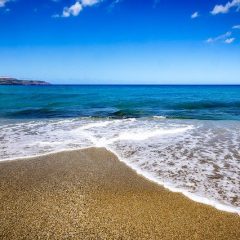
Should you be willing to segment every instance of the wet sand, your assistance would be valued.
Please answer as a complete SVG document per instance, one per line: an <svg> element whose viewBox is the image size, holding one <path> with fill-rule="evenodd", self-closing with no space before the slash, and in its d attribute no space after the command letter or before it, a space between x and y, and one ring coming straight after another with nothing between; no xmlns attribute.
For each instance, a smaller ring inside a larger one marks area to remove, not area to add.
<svg viewBox="0 0 240 240"><path fill-rule="evenodd" d="M0 162L0 239L219 239L240 239L240 217L236 214L232 214L216 210L212 207L194 202L188 199L181 194L170 192L162 187L143 178L118 160L113 154L103 149L90 148L84 150L58 153L29 159L4 162Z"/></svg>

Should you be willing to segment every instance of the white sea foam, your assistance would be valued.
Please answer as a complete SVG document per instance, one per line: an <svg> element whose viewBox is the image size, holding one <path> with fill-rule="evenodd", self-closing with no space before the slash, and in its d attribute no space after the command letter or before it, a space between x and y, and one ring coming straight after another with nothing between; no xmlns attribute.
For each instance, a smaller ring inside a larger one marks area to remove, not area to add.
<svg viewBox="0 0 240 240"><path fill-rule="evenodd" d="M153 116L153 118L158 119L166 119L166 117L162 116Z"/></svg>
<svg viewBox="0 0 240 240"><path fill-rule="evenodd" d="M12 124L4 124L0 126L0 141L1 147L0 160L14 159L23 157L40 155L65 150L71 150L95 146L109 149L128 165L147 178L158 183L175 192L180 192L193 200L211 205L221 210L240 213L240 133L240 122L195 121L171 120L166 119L161 121L157 118L141 119L105 120L96 120L88 118L80 119L40 121L35 121Z"/></svg>

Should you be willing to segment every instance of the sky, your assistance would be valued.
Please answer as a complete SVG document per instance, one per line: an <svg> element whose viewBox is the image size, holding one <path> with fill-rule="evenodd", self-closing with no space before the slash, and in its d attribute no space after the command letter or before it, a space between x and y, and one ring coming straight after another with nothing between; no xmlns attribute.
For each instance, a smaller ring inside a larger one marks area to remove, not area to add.
<svg viewBox="0 0 240 240"><path fill-rule="evenodd" d="M43 80L59 84L240 84L240 0L84 0L0 0L0 75L25 79Z"/></svg>

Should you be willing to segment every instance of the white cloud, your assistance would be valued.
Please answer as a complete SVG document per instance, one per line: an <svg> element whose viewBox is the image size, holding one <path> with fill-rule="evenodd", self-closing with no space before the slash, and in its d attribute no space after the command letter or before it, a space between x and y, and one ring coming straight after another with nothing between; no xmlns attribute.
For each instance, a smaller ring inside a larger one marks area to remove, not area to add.
<svg viewBox="0 0 240 240"><path fill-rule="evenodd" d="M76 3L69 7L65 7L63 10L62 17L78 16L81 11L82 11L83 7L78 1Z"/></svg>
<svg viewBox="0 0 240 240"><path fill-rule="evenodd" d="M57 14L56 14L51 17L57 18L55 17L60 17L67 18L73 16L78 16L81 11L86 7L89 7L97 4L103 1L104 0L77 0L74 4L69 7L64 7L63 11L61 15Z"/></svg>
<svg viewBox="0 0 240 240"><path fill-rule="evenodd" d="M194 12L191 16L192 19L198 18L200 16L198 12Z"/></svg>
<svg viewBox="0 0 240 240"><path fill-rule="evenodd" d="M236 25L231 28L235 29L240 29L240 25Z"/></svg>
<svg viewBox="0 0 240 240"><path fill-rule="evenodd" d="M232 32L225 32L227 33L218 36L214 38L211 38L207 39L206 43L207 41L207 43L211 43L219 41L224 41L228 39L229 39L229 38L232 34Z"/></svg>
<svg viewBox="0 0 240 240"><path fill-rule="evenodd" d="M212 15L223 14L228 13L230 9L236 7L238 11L240 7L240 0L233 0L230 2L228 2L224 5L215 5L215 6L211 12Z"/></svg>
<svg viewBox="0 0 240 240"><path fill-rule="evenodd" d="M5 7L6 3L10 1L11 0L0 0L0 7Z"/></svg>
<svg viewBox="0 0 240 240"><path fill-rule="evenodd" d="M211 12L212 15L216 15L220 13L227 13L229 11L229 7L227 6L220 5L216 5L212 11Z"/></svg>
<svg viewBox="0 0 240 240"><path fill-rule="evenodd" d="M92 6L102 1L100 0L81 0L81 4L85 7L86 6Z"/></svg>
<svg viewBox="0 0 240 240"><path fill-rule="evenodd" d="M234 42L235 40L235 38L228 38L224 41L226 44L230 44Z"/></svg>

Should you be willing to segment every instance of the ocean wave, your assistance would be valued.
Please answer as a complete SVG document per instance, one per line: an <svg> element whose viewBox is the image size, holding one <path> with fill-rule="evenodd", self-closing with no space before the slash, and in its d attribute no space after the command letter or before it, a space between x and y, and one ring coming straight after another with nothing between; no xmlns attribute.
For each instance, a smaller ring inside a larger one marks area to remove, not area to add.
<svg viewBox="0 0 240 240"><path fill-rule="evenodd" d="M123 109L119 110L109 115L112 117L121 118L135 118L133 117L137 118L141 117L145 115L143 110L139 110L127 109Z"/></svg>
<svg viewBox="0 0 240 240"><path fill-rule="evenodd" d="M166 116L153 116L154 119L166 119Z"/></svg>
<svg viewBox="0 0 240 240"><path fill-rule="evenodd" d="M188 101L176 104L172 106L174 108L172 109L191 110L195 110L214 109L223 109L221 108L230 109L239 109L240 112L240 101L230 101L232 102L224 101L211 101L213 100L207 101L207 100L205 101L197 101L191 102L193 101Z"/></svg>

